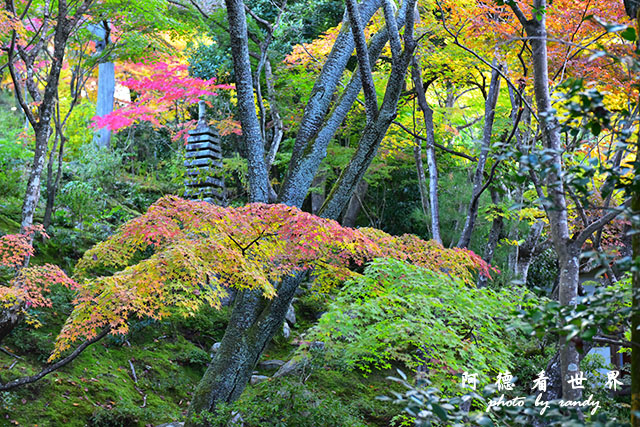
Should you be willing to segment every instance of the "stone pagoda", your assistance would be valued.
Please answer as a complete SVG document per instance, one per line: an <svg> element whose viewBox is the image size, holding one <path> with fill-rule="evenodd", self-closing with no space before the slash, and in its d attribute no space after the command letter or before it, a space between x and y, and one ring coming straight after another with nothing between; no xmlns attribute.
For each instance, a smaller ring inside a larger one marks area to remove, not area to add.
<svg viewBox="0 0 640 427"><path fill-rule="evenodd" d="M187 142L184 166L186 167L185 178L185 198L193 200L202 200L219 205L225 205L225 189L222 171L222 153L220 139L216 131L208 126L205 119L205 101L199 101L199 119L196 129L190 132Z"/></svg>

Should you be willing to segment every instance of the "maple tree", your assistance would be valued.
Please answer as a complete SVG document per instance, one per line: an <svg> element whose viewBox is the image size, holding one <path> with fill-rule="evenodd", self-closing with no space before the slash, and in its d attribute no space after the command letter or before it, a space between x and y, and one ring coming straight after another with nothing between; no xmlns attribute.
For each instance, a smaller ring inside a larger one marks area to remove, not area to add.
<svg viewBox="0 0 640 427"><path fill-rule="evenodd" d="M145 63L128 64L126 68L129 73L136 74L120 83L136 94L133 102L125 103L108 115L94 117L94 126L98 128L107 128L113 131L119 131L141 121L147 121L159 128L168 128L173 134L174 139L186 138L187 132L195 127L196 121L187 119L189 115L187 109L198 102L201 98L217 95L219 90L232 90L235 86L226 84L217 84L214 78L206 80L189 76L187 64L177 62L149 61ZM220 122L223 136L229 133L240 133L239 128L223 127L226 122Z"/></svg>
<svg viewBox="0 0 640 427"><path fill-rule="evenodd" d="M354 229L342 227L335 221L320 218L286 205L256 203L236 208L225 208L203 202L185 200L174 196L167 196L150 207L147 213L127 223L113 236L89 250L77 264L75 276L81 283L74 302L75 307L56 341L56 349L49 360L54 360L78 338L92 339L106 326L115 334L127 333L129 316L162 318L168 315L174 306L183 315L193 314L204 304L219 308L230 288L256 290L269 300L278 294L277 284L285 278L305 272L313 277L315 286L325 292L355 274L354 269L375 258L388 257L403 260L437 271L446 271L470 284L478 271L490 275L492 268L471 251L459 248L447 249L433 242L426 242L413 235L395 237L376 229ZM114 273L93 278L94 273L114 271Z"/></svg>
<svg viewBox="0 0 640 427"><path fill-rule="evenodd" d="M11 273L11 279L6 283L0 284L0 342L23 319L28 323L37 327L41 325L38 319L30 315L29 308L50 307L51 302L48 296L53 285L61 285L75 291L78 287L76 282L70 278L57 266L50 264L24 267L25 259L34 255L34 250L32 243L34 235L38 233L44 238L48 238L42 226L31 226L22 233L18 234L8 234L0 237L0 268L8 269Z"/></svg>

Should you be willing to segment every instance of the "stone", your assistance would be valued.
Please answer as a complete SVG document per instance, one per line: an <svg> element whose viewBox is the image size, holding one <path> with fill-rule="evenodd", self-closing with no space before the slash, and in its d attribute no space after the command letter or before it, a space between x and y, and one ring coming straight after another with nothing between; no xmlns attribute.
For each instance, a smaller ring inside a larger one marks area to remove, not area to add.
<svg viewBox="0 0 640 427"><path fill-rule="evenodd" d="M308 364L308 359L305 357L300 360L292 359L283 365L273 376L273 378L276 378L285 376L294 375L301 372L304 367Z"/></svg>
<svg viewBox="0 0 640 427"><path fill-rule="evenodd" d="M184 426L184 422L172 422L170 423L166 423L156 426L159 427L182 427Z"/></svg>
<svg viewBox="0 0 640 427"><path fill-rule="evenodd" d="M296 323L296 319L295 310L293 306L294 305L289 305L287 312L285 317L287 321L290 325L294 325Z"/></svg>
<svg viewBox="0 0 640 427"><path fill-rule="evenodd" d="M265 381L269 379L269 377L268 376L260 375L252 375L250 380L250 384L253 385L255 385Z"/></svg>
<svg viewBox="0 0 640 427"><path fill-rule="evenodd" d="M283 324L283 334L285 338L286 339L288 339L290 337L291 331L287 321L286 320Z"/></svg>
<svg viewBox="0 0 640 427"><path fill-rule="evenodd" d="M283 366L285 362L281 360L267 360L263 361L260 361L258 365L260 369L269 370L274 370L278 369Z"/></svg>
<svg viewBox="0 0 640 427"><path fill-rule="evenodd" d="M210 350L210 352L215 353L219 350L221 343L219 342L217 342L213 344Z"/></svg>

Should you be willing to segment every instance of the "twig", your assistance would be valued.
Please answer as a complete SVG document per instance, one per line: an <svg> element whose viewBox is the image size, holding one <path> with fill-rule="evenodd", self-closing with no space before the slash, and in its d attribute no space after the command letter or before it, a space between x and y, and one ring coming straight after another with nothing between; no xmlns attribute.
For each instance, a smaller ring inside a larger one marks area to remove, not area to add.
<svg viewBox="0 0 640 427"><path fill-rule="evenodd" d="M129 364L131 369L132 377L134 381L134 383L138 384L138 381L134 366L131 360L129 360Z"/></svg>
<svg viewBox="0 0 640 427"><path fill-rule="evenodd" d="M446 147L438 143L434 143L434 146L444 151L457 156L462 157L473 162L477 162L477 158L464 153L453 150ZM414 137L423 141L427 139L413 132L405 126L399 122L393 121L392 123L398 126Z"/></svg>
<svg viewBox="0 0 640 427"><path fill-rule="evenodd" d="M24 360L23 358L14 354L10 352L4 348L0 347L0 351L1 351L17 359Z"/></svg>

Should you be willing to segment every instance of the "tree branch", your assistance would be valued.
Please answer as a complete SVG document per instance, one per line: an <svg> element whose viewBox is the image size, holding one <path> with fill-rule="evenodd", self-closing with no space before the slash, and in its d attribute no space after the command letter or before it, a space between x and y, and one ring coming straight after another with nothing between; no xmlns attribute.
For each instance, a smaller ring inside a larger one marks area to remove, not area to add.
<svg viewBox="0 0 640 427"><path fill-rule="evenodd" d="M627 207L630 203L631 199L627 199L626 201L619 206L603 216L599 219L593 222L587 227L580 232L573 240L578 247L582 247L585 241L596 231L607 224L622 212L622 208Z"/></svg>
<svg viewBox="0 0 640 427"><path fill-rule="evenodd" d="M32 383L68 364L84 351L88 346L98 341L108 334L112 328L106 327L97 335L91 339L85 341L80 345L68 356L42 370L37 374L28 377L24 377L16 379L4 384L0 384L0 391L5 391L13 389L20 386Z"/></svg>
<svg viewBox="0 0 640 427"><path fill-rule="evenodd" d="M456 156L464 158L473 162L477 162L477 158L464 153L453 150L446 147L438 143L434 143L434 146L444 151ZM413 132L401 123L397 121L393 121L392 123L401 128L415 138L423 141L427 141L425 138Z"/></svg>
<svg viewBox="0 0 640 427"><path fill-rule="evenodd" d="M358 62L365 102L367 121L371 122L377 117L378 111L377 95L373 80L371 67L368 50L364 33L364 28L356 0L346 0L346 6L353 37L355 43Z"/></svg>
<svg viewBox="0 0 640 427"><path fill-rule="evenodd" d="M389 40L391 49L392 57L393 61L397 61L398 57L401 53L402 50L401 45L398 27L396 21L392 3L391 4L391 0L383 0L383 7Z"/></svg>

